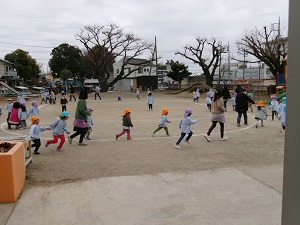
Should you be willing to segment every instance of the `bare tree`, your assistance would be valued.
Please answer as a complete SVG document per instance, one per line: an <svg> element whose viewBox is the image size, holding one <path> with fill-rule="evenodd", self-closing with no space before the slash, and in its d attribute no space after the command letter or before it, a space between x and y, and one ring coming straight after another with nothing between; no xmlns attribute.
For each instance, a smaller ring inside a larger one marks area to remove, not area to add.
<svg viewBox="0 0 300 225"><path fill-rule="evenodd" d="M275 76L284 73L284 64L282 60L287 56L287 47L288 43L287 38L282 36L280 29L276 30L272 29L268 30L265 26L263 30L264 31L260 31L256 28L249 33L244 35L244 37L236 43L240 53L244 54L245 53L252 55L258 59L266 64L270 69L271 73Z"/></svg>
<svg viewBox="0 0 300 225"><path fill-rule="evenodd" d="M99 80L102 90L105 90L116 83L117 81L127 77L136 71L148 66L153 60L151 56L153 45L146 42L132 33L127 33L117 25L113 23L109 23L108 25L101 25L85 26L80 33L75 35L76 40L79 40L84 46L87 52L85 55L90 55L85 59L87 60L91 59L89 68L95 76ZM125 74L126 66L135 58L146 54L149 53L149 59L143 61L139 64L136 65L136 69L132 69ZM114 62L120 60L124 61L122 67L118 75L112 79L109 79L112 74L111 69Z"/></svg>
<svg viewBox="0 0 300 225"><path fill-rule="evenodd" d="M219 42L215 41L217 40L213 38L210 41L205 38L201 38L199 37L197 38L196 39L197 43L195 46L187 45L184 47L184 51L183 52L179 52L179 51L175 53L177 55L181 55L190 60L201 67L205 76L207 85L212 86L213 80L216 70L218 67L220 62L219 61L220 56L222 48L222 47ZM211 57L204 54L207 49L210 50Z"/></svg>

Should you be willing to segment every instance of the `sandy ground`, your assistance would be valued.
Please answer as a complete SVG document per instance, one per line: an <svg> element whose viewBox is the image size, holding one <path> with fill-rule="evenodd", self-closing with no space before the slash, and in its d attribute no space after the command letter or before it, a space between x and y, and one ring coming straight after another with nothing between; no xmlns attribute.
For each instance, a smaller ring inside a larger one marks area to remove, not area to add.
<svg viewBox="0 0 300 225"><path fill-rule="evenodd" d="M41 155L33 155L33 162L27 166L25 189L34 186L49 186L59 183L66 183L91 179L93 178L138 175L166 173L187 173L232 167L236 168L259 167L277 165L283 165L283 155L284 133L279 133L280 125L279 120L271 121L269 117L264 127L255 128L254 113L248 113L249 126L236 127L236 113L232 111L232 103L228 103L229 110L226 114L225 130L228 141L220 142L219 126L213 131L211 143L207 142L203 136L207 131L211 124L209 119L210 113L207 109L203 94L198 104L194 103L189 94L168 94L160 92L154 92L154 110L149 112L146 102L146 93L141 93L141 99L137 100L134 93L106 93L102 93L102 100L95 100L91 94L86 104L94 108L93 117L94 125L90 140L83 140L88 146L78 146L78 139L74 138L72 146L66 141L63 147L63 152L55 152L57 145L51 145L47 148L44 147L45 141L52 137L51 131L41 132L42 144L40 149ZM199 122L192 127L194 134L190 141L191 145L181 142L181 149L177 150L173 147L179 136L180 132L178 124L186 108L191 108L194 112L191 118L199 118ZM126 106L132 109L132 121L134 126L131 131L133 140L128 141L125 136L120 137L118 141L115 140L115 134L121 132L122 114ZM41 125L46 126L53 122L61 111L60 104L48 105L40 105ZM157 127L161 114L161 110L166 106L170 111L168 118L173 122L169 124L170 137L166 136L164 130L159 131L153 138L152 133ZM1 118L1 124L0 136L5 136L25 134L29 135L29 128L24 130L8 130L6 124L6 113L4 109L4 113ZM71 101L67 106L67 111L72 115L67 124L72 134L74 114L77 102ZM123 101L117 101L117 94L122 95ZM5 108L6 102L2 101L0 105Z"/></svg>

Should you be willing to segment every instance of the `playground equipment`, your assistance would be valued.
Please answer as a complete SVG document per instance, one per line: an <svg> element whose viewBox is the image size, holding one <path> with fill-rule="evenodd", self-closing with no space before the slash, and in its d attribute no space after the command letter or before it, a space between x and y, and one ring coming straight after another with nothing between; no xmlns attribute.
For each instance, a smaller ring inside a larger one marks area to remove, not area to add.
<svg viewBox="0 0 300 225"><path fill-rule="evenodd" d="M240 85L243 88L249 93L252 93L254 99L260 100L264 100L267 95L265 94L266 88L264 84L264 79L240 79L238 80L234 80L234 86Z"/></svg>

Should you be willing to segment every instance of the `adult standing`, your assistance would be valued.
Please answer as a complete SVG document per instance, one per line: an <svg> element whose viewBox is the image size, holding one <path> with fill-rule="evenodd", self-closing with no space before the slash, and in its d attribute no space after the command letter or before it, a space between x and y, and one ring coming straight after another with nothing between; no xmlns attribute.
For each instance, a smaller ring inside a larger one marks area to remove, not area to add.
<svg viewBox="0 0 300 225"><path fill-rule="evenodd" d="M236 112L238 113L237 120L237 126L240 127L241 118L242 114L244 118L244 125L248 125L247 116L248 106L248 102L249 102L253 104L257 104L244 92L246 92L245 89L242 89L242 92L237 94L236 99Z"/></svg>
<svg viewBox="0 0 300 225"><path fill-rule="evenodd" d="M94 100L98 99L97 98L97 95L101 101L100 90L102 89L97 85L95 85L95 96Z"/></svg>
<svg viewBox="0 0 300 225"><path fill-rule="evenodd" d="M70 102L72 100L72 96L76 102L76 98L75 95L76 95L74 86L72 85L70 85Z"/></svg>
<svg viewBox="0 0 300 225"><path fill-rule="evenodd" d="M227 85L224 85L223 89L222 90L222 95L224 102L224 108L227 108L227 102L230 98L231 99L230 93L227 87Z"/></svg>
<svg viewBox="0 0 300 225"><path fill-rule="evenodd" d="M212 125L211 126L207 132L206 136L205 134L204 136L209 143L211 141L210 136L211 133L216 126L216 125L219 121L220 127L220 131L221 137L220 141L224 141L227 140L227 137L224 137L224 129L225 119L224 112L228 111L227 110L224 106L224 101L222 95L222 90L216 90L214 98L212 102L212 106L211 113L212 113L211 118Z"/></svg>
<svg viewBox="0 0 300 225"><path fill-rule="evenodd" d="M79 100L77 105L75 115L75 119L73 123L74 126L73 131L75 131L75 133L68 137L68 140L71 145L72 143L72 139L77 136L80 135L79 142L78 146L84 146L88 144L83 143L83 139L88 129L87 118L90 114L91 113L87 110L86 101L86 100L88 97L87 91L84 89L83 88L80 92L79 96Z"/></svg>

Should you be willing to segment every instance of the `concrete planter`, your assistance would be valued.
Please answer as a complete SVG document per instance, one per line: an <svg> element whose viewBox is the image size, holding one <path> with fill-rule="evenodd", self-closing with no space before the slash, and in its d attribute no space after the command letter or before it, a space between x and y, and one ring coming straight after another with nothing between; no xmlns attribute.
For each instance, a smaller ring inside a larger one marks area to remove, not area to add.
<svg viewBox="0 0 300 225"><path fill-rule="evenodd" d="M20 142L9 142L15 144L13 148L6 153L0 153L0 203L9 202L15 202L22 190L25 182L25 162L24 143Z"/></svg>

